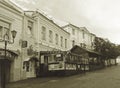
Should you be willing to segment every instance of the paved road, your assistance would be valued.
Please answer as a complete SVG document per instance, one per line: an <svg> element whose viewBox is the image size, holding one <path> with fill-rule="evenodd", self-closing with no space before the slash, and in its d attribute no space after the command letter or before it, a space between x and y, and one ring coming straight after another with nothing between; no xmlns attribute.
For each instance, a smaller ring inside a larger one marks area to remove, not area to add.
<svg viewBox="0 0 120 88"><path fill-rule="evenodd" d="M59 77L43 78L31 79L17 82L8 84L7 87L8 88L120 88L120 65L116 66L110 67L97 71L91 72L89 72L84 75L83 73L81 76L81 74L68 77L64 77L58 78Z"/></svg>

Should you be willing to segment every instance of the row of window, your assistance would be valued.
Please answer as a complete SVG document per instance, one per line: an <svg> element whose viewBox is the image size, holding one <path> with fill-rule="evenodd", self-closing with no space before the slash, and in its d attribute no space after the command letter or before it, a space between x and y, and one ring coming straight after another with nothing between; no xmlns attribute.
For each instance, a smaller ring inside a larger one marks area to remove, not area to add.
<svg viewBox="0 0 120 88"><path fill-rule="evenodd" d="M63 42L65 42L65 48L67 48L67 39L63 40L63 36L60 36L60 40L58 35L56 32L55 37L55 44L58 45L59 45L59 39L60 41L60 46L63 47ZM46 32L46 27L42 26L41 29L41 39L46 41L46 35L47 37ZM28 22L28 29L27 33L31 35L33 34L33 22L29 21ZM53 43L53 31L51 30L49 30L49 36L48 34L49 38L49 42L52 43ZM85 33L83 29L82 34L83 39L85 39ZM75 35L75 29L72 29L72 34ZM75 45L75 41L73 39L72 44L73 47ZM91 42L92 40L92 35L90 38Z"/></svg>
<svg viewBox="0 0 120 88"><path fill-rule="evenodd" d="M43 25L42 27L41 36L42 34L41 38L42 40L46 40L46 29ZM53 31L49 30L49 42L52 43L53 43ZM55 34L55 44L58 45L59 45L59 35L57 34ZM63 36L60 36L60 46L63 47ZM64 43L65 41L65 48L67 48L67 39L65 39Z"/></svg>
<svg viewBox="0 0 120 88"><path fill-rule="evenodd" d="M82 30L82 38L85 39L85 32L86 31ZM75 35L75 29L72 29L72 35ZM92 40L92 37L89 38Z"/></svg>
<svg viewBox="0 0 120 88"><path fill-rule="evenodd" d="M43 25L41 28L41 39L46 41L46 35L47 37L46 33L46 29ZM31 35L32 35L33 31L33 22L29 21L28 21L28 28L27 33ZM50 29L49 32L49 36L48 34L49 38L49 42L52 43L53 43L53 33ZM59 38L58 34L55 34L55 44L58 45L59 45ZM61 36L60 39L60 46L63 47L63 36ZM65 44L65 48L67 48L67 39L64 40Z"/></svg>
<svg viewBox="0 0 120 88"><path fill-rule="evenodd" d="M82 38L85 39L85 33L83 29L82 32ZM75 29L72 28L72 35L75 35Z"/></svg>

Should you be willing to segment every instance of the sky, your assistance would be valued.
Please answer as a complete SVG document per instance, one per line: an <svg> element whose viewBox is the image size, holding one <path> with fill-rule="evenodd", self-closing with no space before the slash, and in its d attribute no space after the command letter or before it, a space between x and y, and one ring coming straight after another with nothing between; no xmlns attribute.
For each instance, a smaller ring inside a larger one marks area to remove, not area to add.
<svg viewBox="0 0 120 88"><path fill-rule="evenodd" d="M120 8L120 0L9 0L11 1L18 5L20 7L25 10L38 10L43 12L48 15L52 18L57 19L59 19L55 21L61 24L59 25L63 25L67 23L71 23L79 27L85 27L92 33L97 34L95 35L100 37L107 38L111 41L111 42L116 44L120 44Z"/></svg>

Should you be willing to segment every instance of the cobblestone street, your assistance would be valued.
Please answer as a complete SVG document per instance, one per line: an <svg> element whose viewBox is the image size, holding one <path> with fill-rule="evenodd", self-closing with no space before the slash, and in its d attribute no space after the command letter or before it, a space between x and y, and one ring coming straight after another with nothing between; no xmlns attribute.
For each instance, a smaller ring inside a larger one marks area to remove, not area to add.
<svg viewBox="0 0 120 88"><path fill-rule="evenodd" d="M120 88L120 65L116 66L110 67L104 69L92 72L87 72L86 74L82 74L66 77L53 77L43 78L39 78L29 79L25 80L12 83L9 83L6 88Z"/></svg>

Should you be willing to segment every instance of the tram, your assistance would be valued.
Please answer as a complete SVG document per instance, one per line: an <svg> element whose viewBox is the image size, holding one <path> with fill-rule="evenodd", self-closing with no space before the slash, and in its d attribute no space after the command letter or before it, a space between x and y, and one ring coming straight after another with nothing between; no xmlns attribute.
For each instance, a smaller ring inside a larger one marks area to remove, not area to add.
<svg viewBox="0 0 120 88"><path fill-rule="evenodd" d="M94 64L93 63L98 63L99 59L98 60L99 55L98 53L91 51L89 51L79 47L80 46L76 46L71 49L72 50L66 51L40 51L40 69L39 71L41 76L54 75L52 76L59 75L70 75L74 74L88 71L94 67L98 65ZM91 62L92 61L92 64L90 64Z"/></svg>

